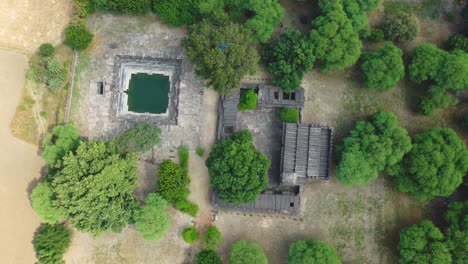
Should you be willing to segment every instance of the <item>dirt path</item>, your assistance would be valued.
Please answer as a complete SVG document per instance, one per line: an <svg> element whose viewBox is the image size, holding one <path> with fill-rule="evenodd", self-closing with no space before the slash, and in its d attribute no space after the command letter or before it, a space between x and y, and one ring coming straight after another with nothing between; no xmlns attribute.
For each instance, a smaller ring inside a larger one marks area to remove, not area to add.
<svg viewBox="0 0 468 264"><path fill-rule="evenodd" d="M24 84L25 69L27 61L25 56L15 52L0 50L0 103L1 107L0 116L0 172L0 202L0 214L2 218L0 225L0 263L15 264L27 264L34 263L35 259L32 243L33 235L40 222L30 205L28 194L34 181L39 177L43 162L37 154L37 148L15 138L10 134L10 123L20 97Z"/></svg>

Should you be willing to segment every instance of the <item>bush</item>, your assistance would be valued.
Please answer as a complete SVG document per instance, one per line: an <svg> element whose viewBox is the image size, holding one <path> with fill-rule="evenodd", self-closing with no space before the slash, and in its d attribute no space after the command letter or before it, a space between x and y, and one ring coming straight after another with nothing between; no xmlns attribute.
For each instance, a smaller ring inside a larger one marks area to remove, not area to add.
<svg viewBox="0 0 468 264"><path fill-rule="evenodd" d="M239 240L233 244L230 251L229 260L229 264L248 264L252 263L259 264L267 264L267 259L263 251L258 244L254 243L249 243L243 240Z"/></svg>
<svg viewBox="0 0 468 264"><path fill-rule="evenodd" d="M145 240L160 240L164 236L167 231L169 227L169 222L166 211L167 211L167 203L159 194L153 193L149 193L145 200L145 205L135 209L134 216L135 226Z"/></svg>
<svg viewBox="0 0 468 264"><path fill-rule="evenodd" d="M162 22L175 26L181 26L185 24L190 24L194 22L196 14L197 8L194 1L167 0L153 0L153 10L160 18Z"/></svg>
<svg viewBox="0 0 468 264"><path fill-rule="evenodd" d="M334 248L326 243L317 240L312 238L305 240L300 240L295 242L289 246L288 259L288 264L302 264L306 263L327 264L341 264L340 258L338 256Z"/></svg>
<svg viewBox="0 0 468 264"><path fill-rule="evenodd" d="M202 251L195 255L195 264L222 264L221 258L219 256L215 251L211 250L202 250Z"/></svg>
<svg viewBox="0 0 468 264"><path fill-rule="evenodd" d="M172 203L178 200L184 200L188 195L188 190L186 186L190 183L190 180L186 174L183 174L181 167L177 164L170 160L164 160L158 169L158 180L156 184L156 188L163 198L168 201Z"/></svg>
<svg viewBox="0 0 468 264"><path fill-rule="evenodd" d="M70 245L71 239L71 234L69 230L64 226L60 224L42 224L39 229L34 238L34 248L39 264L60 264L64 263L62 258L64 254Z"/></svg>
<svg viewBox="0 0 468 264"><path fill-rule="evenodd" d="M379 42L384 40L385 36L383 30L379 28L374 28L376 29L372 29L369 36L369 40L376 42Z"/></svg>
<svg viewBox="0 0 468 264"><path fill-rule="evenodd" d="M448 40L448 44L450 48L450 49L454 50L458 49L468 53L468 38L460 34L455 34L451 36L450 36Z"/></svg>
<svg viewBox="0 0 468 264"><path fill-rule="evenodd" d="M205 153L205 149L202 147L197 147L196 149L196 153L199 157L203 157Z"/></svg>
<svg viewBox="0 0 468 264"><path fill-rule="evenodd" d="M136 124L122 135L117 137L115 140L117 146L120 153L141 152L145 152L152 149L152 148L160 143L160 135L161 131L159 127L141 122Z"/></svg>
<svg viewBox="0 0 468 264"><path fill-rule="evenodd" d="M214 145L212 150L206 162L208 169L212 185L222 201L237 204L251 202L255 201L258 194L268 187L268 181L267 172L271 163L269 159L255 148L252 142L252 135L248 130L234 132L232 138L225 139Z"/></svg>
<svg viewBox="0 0 468 264"><path fill-rule="evenodd" d="M199 238L198 233L194 225L183 230L182 235L185 242L190 244L198 240Z"/></svg>
<svg viewBox="0 0 468 264"><path fill-rule="evenodd" d="M364 74L366 86L371 89L380 90L388 90L396 86L400 80L404 77L405 72L404 63L402 57L403 53L402 50L397 47L390 42L386 42L378 51L366 53L361 57L361 63L360 68L363 74Z"/></svg>
<svg viewBox="0 0 468 264"><path fill-rule="evenodd" d="M93 38L93 35L84 24L78 24L76 25L69 25L65 30L65 43L73 49L79 50L83 50L87 48L91 42Z"/></svg>
<svg viewBox="0 0 468 264"><path fill-rule="evenodd" d="M113 10L117 11L121 13L133 15L144 15L148 13L151 9L151 0L115 0L113 1L109 1L109 3Z"/></svg>
<svg viewBox="0 0 468 264"><path fill-rule="evenodd" d="M63 220L63 214L58 208L53 205L53 191L51 188L50 184L46 183L39 183L33 190L30 196L32 204L32 206L40 217L42 221L49 224L53 224Z"/></svg>
<svg viewBox="0 0 468 264"><path fill-rule="evenodd" d="M282 108L279 113L280 120L283 122L294 123L298 123L299 121L299 113L298 109L294 108Z"/></svg>
<svg viewBox="0 0 468 264"><path fill-rule="evenodd" d="M413 14L401 11L394 13L386 13L384 16L383 24L382 28L384 32L385 36L388 40L397 41L410 41L414 39L417 35L419 30L419 26L417 18Z"/></svg>
<svg viewBox="0 0 468 264"><path fill-rule="evenodd" d="M183 176L189 178L188 174L189 166L189 151L187 147L183 146L179 148L179 163Z"/></svg>
<svg viewBox="0 0 468 264"><path fill-rule="evenodd" d="M174 207L182 212L194 217L198 214L199 209L198 205L191 202L185 199L179 199L181 200L177 200L174 204Z"/></svg>
<svg viewBox="0 0 468 264"><path fill-rule="evenodd" d="M48 43L43 43L45 44L41 44L38 50L38 54L43 57L49 57L53 55L55 51L55 49L52 44Z"/></svg>
<svg viewBox="0 0 468 264"><path fill-rule="evenodd" d="M220 246L222 242L222 235L220 231L214 226L210 226L206 231L204 235L203 240L204 248L209 250L213 250L216 251Z"/></svg>
<svg viewBox="0 0 468 264"><path fill-rule="evenodd" d="M242 92L239 99L238 108L240 110L252 110L256 108L257 106L257 99L258 101L257 95L253 89L249 89L247 92L243 93Z"/></svg>

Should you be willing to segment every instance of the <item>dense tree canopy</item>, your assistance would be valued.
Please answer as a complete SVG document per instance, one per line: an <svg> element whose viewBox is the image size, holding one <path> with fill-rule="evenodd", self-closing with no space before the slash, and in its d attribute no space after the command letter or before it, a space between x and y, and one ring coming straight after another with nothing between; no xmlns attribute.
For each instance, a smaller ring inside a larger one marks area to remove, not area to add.
<svg viewBox="0 0 468 264"><path fill-rule="evenodd" d="M215 191L218 192L220 199L226 202L238 204L241 203L251 202L255 200L258 194L268 187L268 183L267 172L270 166L270 160L256 149L252 142L252 136L248 130L234 132L232 138L224 139L214 146L206 162L208 168L211 181Z"/></svg>
<svg viewBox="0 0 468 264"><path fill-rule="evenodd" d="M44 182L38 184L33 190L30 196L32 204L32 206L35 210L38 215L39 215L43 222L51 224L59 222L63 219L63 214L53 203L53 197L54 193L49 183Z"/></svg>
<svg viewBox="0 0 468 264"><path fill-rule="evenodd" d="M169 226L169 222L166 211L167 211L167 203L159 194L153 193L149 193L145 200L145 205L139 208L135 209L134 216L135 226L145 240L158 240L162 238L168 230Z"/></svg>
<svg viewBox="0 0 468 264"><path fill-rule="evenodd" d="M441 196L446 197L452 194L455 189L462 183L462 179L468 169L468 152L465 147L464 141L450 128L444 129L435 129L424 132L413 137L413 145L411 151L407 153L405 157L395 168L390 174L394 176L400 190L404 192L410 192L419 199L426 200L431 199L435 196Z"/></svg>
<svg viewBox="0 0 468 264"><path fill-rule="evenodd" d="M188 196L189 192L186 186L190 183L190 179L187 174L183 173L181 167L177 164L170 160L164 160L158 169L158 180L156 184L156 188L159 194L165 199L170 202L174 202L176 200L183 200Z"/></svg>
<svg viewBox="0 0 468 264"><path fill-rule="evenodd" d="M444 237L441 231L429 221L423 221L419 223L404 229L400 233L400 240L398 245L399 251L399 263L402 264L428 263L435 264L447 264L452 263L451 255L444 242Z"/></svg>
<svg viewBox="0 0 468 264"><path fill-rule="evenodd" d="M256 69L256 65L259 59L255 49L249 46L249 33L239 25L224 19L213 22L204 20L189 27L188 37L184 43L189 59L196 63L196 73L200 76L208 80L207 84L220 93L225 94L231 90L240 87L240 81L245 75L255 73Z"/></svg>
<svg viewBox="0 0 468 264"><path fill-rule="evenodd" d="M344 185L365 184L378 177L379 172L387 170L402 160L403 156L411 149L411 141L406 130L398 126L398 121L395 114L388 112L380 112L371 117L371 121L358 121L355 128L351 131L351 135L344 139L343 145L336 147L340 158L336 171L336 175L339 181Z"/></svg>
<svg viewBox="0 0 468 264"><path fill-rule="evenodd" d="M138 203L133 195L136 184L136 167L137 157L133 155L121 156L113 145L100 142L87 141L81 143L75 153L70 153L64 157L62 168L52 177L52 185L56 199L56 206L63 210L72 225L81 231L97 234L109 230L118 232L127 225Z"/></svg>
<svg viewBox="0 0 468 264"><path fill-rule="evenodd" d="M91 0L92 3L95 9L102 12L111 11L115 11L121 13L133 15L144 15L149 12L151 8L151 4L152 0Z"/></svg>
<svg viewBox="0 0 468 264"><path fill-rule="evenodd" d="M288 264L340 264L341 261L337 255L335 249L326 243L311 238L306 240L300 240L295 242L289 246L288 259Z"/></svg>
<svg viewBox="0 0 468 264"><path fill-rule="evenodd" d="M118 147L119 152L123 153L136 152L144 152L149 150L160 143L160 136L161 130L156 126L144 123L136 123L133 127L126 131L123 135L119 136L115 139L116 146Z"/></svg>
<svg viewBox="0 0 468 264"><path fill-rule="evenodd" d="M262 56L262 60L263 60L269 73L273 75L273 84L284 89L286 91L292 91L298 89L300 86L303 74L311 70L315 59L313 52L313 45L307 35L299 31L288 29L281 35L279 39L267 46Z"/></svg>
<svg viewBox="0 0 468 264"><path fill-rule="evenodd" d="M239 240L233 244L230 251L229 260L229 264L253 264L251 263L260 264L267 264L267 259L263 251L258 244L254 243L250 243L243 240Z"/></svg>
<svg viewBox="0 0 468 264"><path fill-rule="evenodd" d="M449 207L445 217L446 220L449 225L446 236L447 236L447 244L448 248L452 255L452 259L454 264L463 264L468 263L468 200L463 202L458 202L452 203Z"/></svg>
<svg viewBox="0 0 468 264"><path fill-rule="evenodd" d="M75 25L69 25L65 30L65 43L73 49L79 50L83 50L87 48L91 42L93 38L94 35L90 32L86 26L82 24L79 24Z"/></svg>
<svg viewBox="0 0 468 264"><path fill-rule="evenodd" d="M323 14L314 20L313 25L317 28L310 33L310 38L314 46L314 53L317 59L320 63L321 70L341 70L351 66L360 58L362 44L356 31L343 9L343 7L339 0L319 0L320 8Z"/></svg>
<svg viewBox="0 0 468 264"><path fill-rule="evenodd" d="M202 250L202 251L195 255L195 264L222 264L221 258L219 256L215 251L211 250Z"/></svg>
<svg viewBox="0 0 468 264"><path fill-rule="evenodd" d="M70 152L76 150L80 142L80 138L77 130L71 123L66 125L60 125L56 126L52 129L52 133L46 136L43 141L43 149L42 156L44 160L48 163L49 167L55 169L61 167L62 163L62 158Z"/></svg>
<svg viewBox="0 0 468 264"><path fill-rule="evenodd" d="M63 264L65 263L62 258L64 254L70 245L71 239L71 234L69 230L64 226L60 224L43 224L39 229L34 238L34 248L39 264Z"/></svg>
<svg viewBox="0 0 468 264"><path fill-rule="evenodd" d="M404 64L402 57L403 53L402 50L397 47L390 42L386 42L380 49L375 52L371 52L363 54L360 67L365 77L366 86L372 89L381 90L388 90L396 86L399 81L403 78L405 73Z"/></svg>
<svg viewBox="0 0 468 264"><path fill-rule="evenodd" d="M385 35L388 40L397 41L411 41L416 37L419 30L419 24L417 18L413 14L402 11L398 11L400 12L385 13L382 27Z"/></svg>

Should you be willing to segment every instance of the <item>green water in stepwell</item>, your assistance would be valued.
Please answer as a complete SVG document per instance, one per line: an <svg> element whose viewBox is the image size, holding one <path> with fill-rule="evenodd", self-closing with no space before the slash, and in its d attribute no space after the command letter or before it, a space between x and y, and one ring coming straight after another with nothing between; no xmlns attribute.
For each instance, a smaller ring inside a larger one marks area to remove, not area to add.
<svg viewBox="0 0 468 264"><path fill-rule="evenodd" d="M169 100L169 90L170 86L169 77L164 75L156 74L136 73L138 74L132 74L129 85L129 88L127 92L128 96L128 110L132 112L143 113L149 113L158 114L165 113L167 109Z"/></svg>

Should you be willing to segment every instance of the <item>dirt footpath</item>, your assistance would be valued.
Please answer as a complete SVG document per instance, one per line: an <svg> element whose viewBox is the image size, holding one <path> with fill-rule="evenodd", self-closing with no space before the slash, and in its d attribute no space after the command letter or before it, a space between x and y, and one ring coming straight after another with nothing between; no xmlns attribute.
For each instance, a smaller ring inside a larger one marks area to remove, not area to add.
<svg viewBox="0 0 468 264"><path fill-rule="evenodd" d="M27 64L27 58L23 55L16 52L0 50L0 147L0 215L2 216L0 226L0 263L13 264L27 264L34 263L35 259L32 243L34 232L39 225L40 221L31 207L28 197L31 183L40 176L40 168L44 165L42 160L37 154L37 148L13 137L10 132L10 123L17 106L24 84L25 68Z"/></svg>
<svg viewBox="0 0 468 264"><path fill-rule="evenodd" d="M0 47L15 49L28 53L33 53L42 42L49 42L55 45L60 44L64 29L68 23L71 13L71 0L50 0L46 1L36 0L0 0Z"/></svg>

